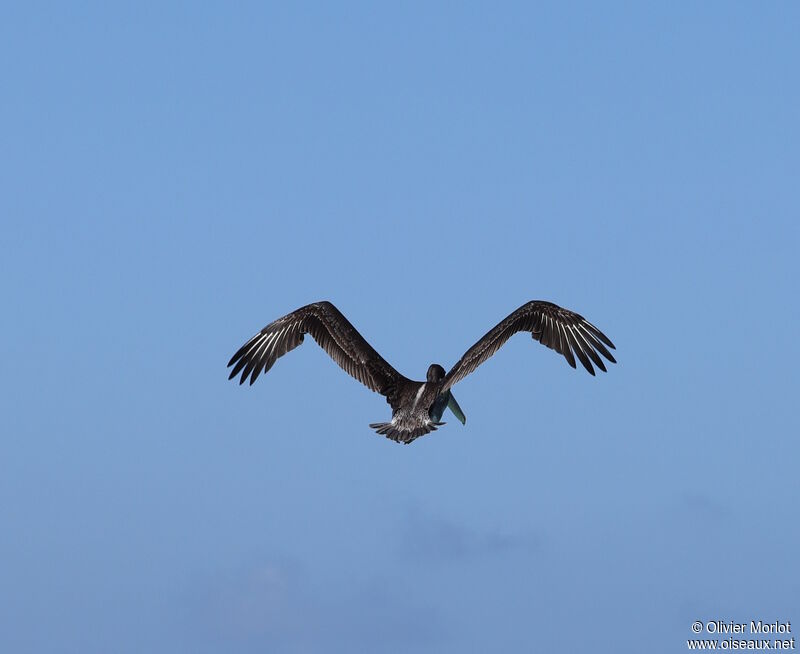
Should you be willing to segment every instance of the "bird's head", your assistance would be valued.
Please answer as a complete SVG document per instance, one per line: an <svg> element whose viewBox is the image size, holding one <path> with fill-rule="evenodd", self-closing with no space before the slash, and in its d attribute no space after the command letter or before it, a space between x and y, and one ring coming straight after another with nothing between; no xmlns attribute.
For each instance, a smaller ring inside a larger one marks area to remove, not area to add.
<svg viewBox="0 0 800 654"><path fill-rule="evenodd" d="M431 364L428 369L427 374L427 382L438 382L444 379L446 373L444 369L441 365L437 364Z"/></svg>

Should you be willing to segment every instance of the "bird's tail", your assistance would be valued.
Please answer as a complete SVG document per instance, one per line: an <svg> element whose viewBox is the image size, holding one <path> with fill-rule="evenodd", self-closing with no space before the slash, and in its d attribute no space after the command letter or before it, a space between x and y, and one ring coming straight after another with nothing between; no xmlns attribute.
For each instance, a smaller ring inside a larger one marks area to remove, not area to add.
<svg viewBox="0 0 800 654"><path fill-rule="evenodd" d="M441 422L435 423L431 422L427 422L422 425L410 429L406 428L400 428L391 422L384 422L380 423L370 423L369 427L373 429L379 434L383 435L392 440L399 443L409 444L417 438L437 429L437 427L446 424Z"/></svg>

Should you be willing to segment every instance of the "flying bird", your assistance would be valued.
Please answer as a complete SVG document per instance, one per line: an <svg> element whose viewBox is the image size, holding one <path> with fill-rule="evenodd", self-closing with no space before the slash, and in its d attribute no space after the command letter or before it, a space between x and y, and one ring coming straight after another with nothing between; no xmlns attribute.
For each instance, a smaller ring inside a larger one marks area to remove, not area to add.
<svg viewBox="0 0 800 654"><path fill-rule="evenodd" d="M306 305L270 323L246 342L230 359L228 367L233 366L229 380L241 373L240 384L249 378L251 386L262 372L267 372L279 358L302 343L308 333L343 370L369 388L385 396L392 409L392 421L369 424L372 429L394 441L407 444L445 424L440 419L448 408L463 425L467 421L450 388L489 358L514 334L522 331L531 333L533 339L563 355L571 367L576 368L576 357L590 374L595 374L592 362L605 373L606 368L600 354L610 362L617 363L608 348L615 349L614 345L600 330L578 314L546 301L530 301L514 311L478 340L446 374L442 366L435 363L430 365L424 382L410 380L399 373L375 351L347 319L331 302L323 301Z"/></svg>

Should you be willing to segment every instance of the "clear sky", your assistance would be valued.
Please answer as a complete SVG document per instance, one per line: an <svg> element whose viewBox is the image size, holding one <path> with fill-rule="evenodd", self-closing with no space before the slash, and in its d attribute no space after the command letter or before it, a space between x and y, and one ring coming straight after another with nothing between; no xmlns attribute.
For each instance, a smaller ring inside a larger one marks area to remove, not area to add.
<svg viewBox="0 0 800 654"><path fill-rule="evenodd" d="M0 106L0 288L4 307L0 338L0 651L20 653L586 652L683 652L693 620L790 620L800 628L797 258L800 236L800 6L796 3L333 3L30 3L6 5L0 20L2 99ZM403 447L376 435L366 426L391 416L385 400L345 375L310 338L249 388L227 382L226 362L236 349L263 325L303 304L329 298L400 372L421 380L431 361L448 367L496 321L529 299L547 299L580 312L615 340L619 364L594 379L522 334L453 390L468 418Z"/></svg>

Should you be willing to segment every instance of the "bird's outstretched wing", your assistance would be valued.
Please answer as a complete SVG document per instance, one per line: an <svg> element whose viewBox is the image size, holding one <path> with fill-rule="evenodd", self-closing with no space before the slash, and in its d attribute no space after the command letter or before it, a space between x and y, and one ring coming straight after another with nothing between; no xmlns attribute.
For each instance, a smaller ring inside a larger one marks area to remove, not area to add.
<svg viewBox="0 0 800 654"><path fill-rule="evenodd" d="M598 352L611 362L617 363L607 348L615 349L613 343L597 328L578 314L546 301L531 301L516 310L498 324L471 347L446 375L443 390L447 389L472 372L495 353L513 334L522 331L530 332L533 338L564 356L568 363L574 368L576 356L589 373L595 374L591 361L604 372L606 368Z"/></svg>
<svg viewBox="0 0 800 654"><path fill-rule="evenodd" d="M243 345L229 361L228 367L233 366L229 379L233 378L241 372L240 385L250 376L250 384L254 383L260 374L269 370L277 359L301 344L307 332L343 370L372 390L387 395L399 382L408 381L377 353L335 306L331 302L323 301L307 305L267 325Z"/></svg>

